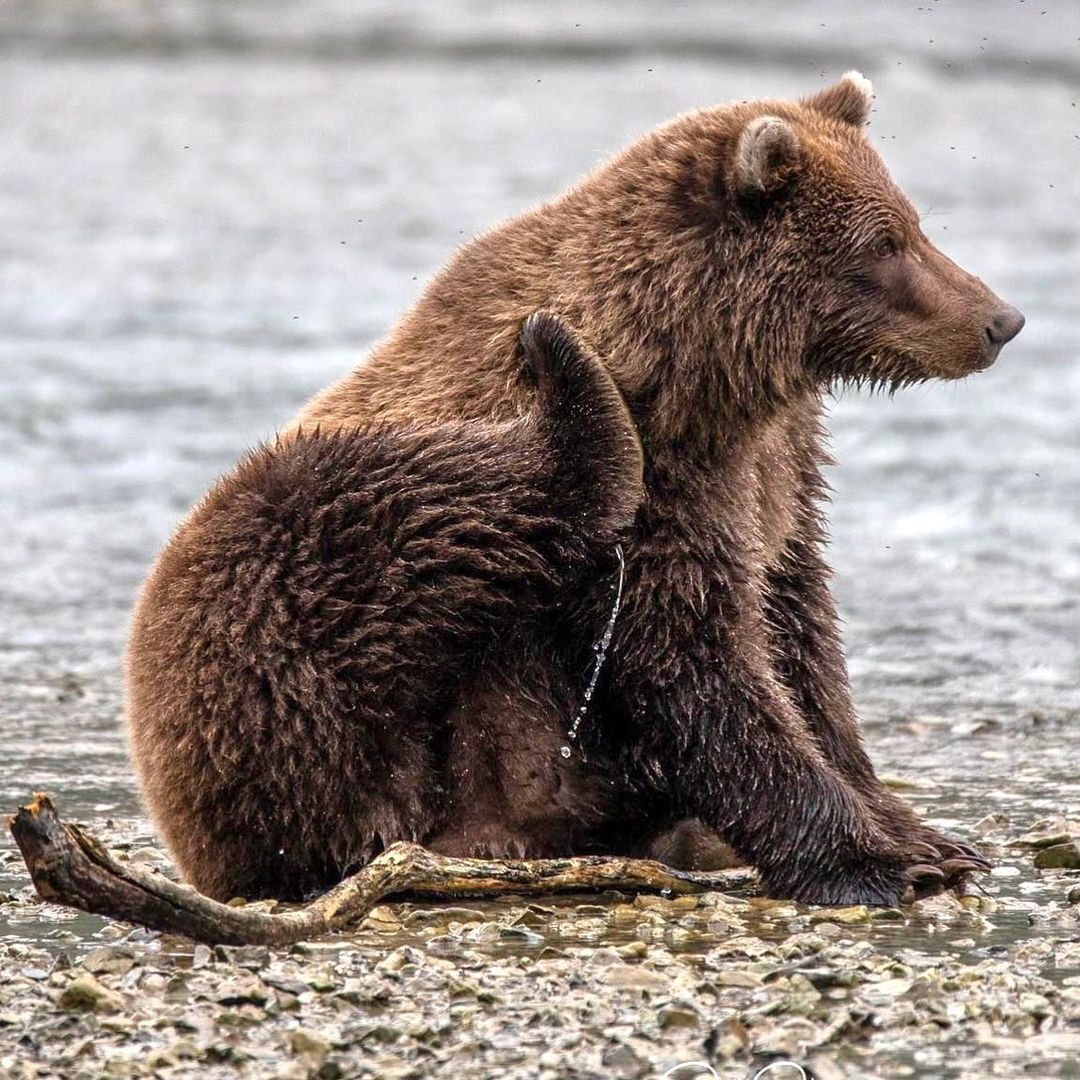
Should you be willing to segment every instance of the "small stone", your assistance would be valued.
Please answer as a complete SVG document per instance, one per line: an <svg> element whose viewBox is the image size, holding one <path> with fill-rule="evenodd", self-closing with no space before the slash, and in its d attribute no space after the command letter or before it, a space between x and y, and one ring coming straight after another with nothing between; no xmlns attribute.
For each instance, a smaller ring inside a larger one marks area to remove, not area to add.
<svg viewBox="0 0 1080 1080"><path fill-rule="evenodd" d="M265 1005L268 998L267 990L259 980L253 978L249 980L226 982L219 986L213 996L220 1005L233 1006L248 1004L259 1006Z"/></svg>
<svg viewBox="0 0 1080 1080"><path fill-rule="evenodd" d="M401 946L390 953L376 965L375 970L383 974L398 972L409 965L420 966L426 962L426 956L418 950L410 946Z"/></svg>
<svg viewBox="0 0 1080 1080"><path fill-rule="evenodd" d="M367 915L364 921L364 927L384 931L398 928L402 924L394 911L387 904L375 908Z"/></svg>
<svg viewBox="0 0 1080 1080"><path fill-rule="evenodd" d="M1038 869L1080 869L1080 847L1075 840L1070 842L1057 844L1039 850L1035 856L1034 863Z"/></svg>
<svg viewBox="0 0 1080 1080"><path fill-rule="evenodd" d="M907 916L902 909L889 907L876 907L870 910L870 917L872 921L879 922L901 922L906 921Z"/></svg>
<svg viewBox="0 0 1080 1080"><path fill-rule="evenodd" d="M230 963L250 971L257 971L266 967L270 961L270 950L264 946L219 946L215 947L214 953L218 960Z"/></svg>
<svg viewBox="0 0 1080 1080"><path fill-rule="evenodd" d="M647 1075L651 1071L648 1063L635 1052L632 1047L624 1044L619 1044L605 1051L602 1057L601 1061L607 1074L620 1080L636 1080Z"/></svg>
<svg viewBox="0 0 1080 1080"><path fill-rule="evenodd" d="M149 1051L144 1058L145 1067L149 1072L154 1073L162 1069L173 1068L180 1066L180 1060L172 1053L171 1048L157 1048Z"/></svg>
<svg viewBox="0 0 1080 1080"><path fill-rule="evenodd" d="M187 984L187 980L182 974L177 974L172 977L164 988L163 995L163 999L172 1004L186 1002L189 997Z"/></svg>
<svg viewBox="0 0 1080 1080"><path fill-rule="evenodd" d="M144 1059L147 1070L153 1072L162 1069L180 1067L183 1062L196 1060L201 1056L201 1052L192 1042L181 1040L167 1047L151 1050Z"/></svg>
<svg viewBox="0 0 1080 1080"><path fill-rule="evenodd" d="M990 876L994 878L1012 878L1020 876L1022 872L1020 868L1012 865L1001 865L993 868L990 872Z"/></svg>
<svg viewBox="0 0 1080 1080"><path fill-rule="evenodd" d="M728 1019L714 1029L712 1037L712 1056L718 1060L726 1060L743 1053L751 1044L752 1038L745 1025L738 1019L733 1017Z"/></svg>
<svg viewBox="0 0 1080 1080"><path fill-rule="evenodd" d="M749 900L748 905L752 910L761 914L764 918L781 920L795 918L799 914L798 909L786 901L781 901L760 897L756 897Z"/></svg>
<svg viewBox="0 0 1080 1080"><path fill-rule="evenodd" d="M639 909L656 911L665 916L681 915L696 910L699 905L699 898L695 896L684 896L672 898L640 894L633 900L633 906Z"/></svg>
<svg viewBox="0 0 1080 1080"><path fill-rule="evenodd" d="M869 909L863 905L855 905L847 907L826 909L810 914L812 921L827 922L842 925L850 925L869 922L871 917Z"/></svg>
<svg viewBox="0 0 1080 1080"><path fill-rule="evenodd" d="M484 913L474 909L459 907L448 907L441 909L422 909L411 912L403 921L403 925L411 929L434 923L448 925L455 923L463 924L485 921L487 917Z"/></svg>
<svg viewBox="0 0 1080 1080"><path fill-rule="evenodd" d="M135 1030L135 1022L127 1016L113 1012L114 1013L102 1013L98 1020L99 1028L106 1032L111 1032L127 1036Z"/></svg>
<svg viewBox="0 0 1080 1080"><path fill-rule="evenodd" d="M123 1006L123 997L105 987L89 973L78 977L71 981L59 996L57 1003L61 1009L76 1011L107 1012L119 1011Z"/></svg>
<svg viewBox="0 0 1080 1080"><path fill-rule="evenodd" d="M997 831L1005 827L1009 824L1009 819L1007 815L999 812L995 812L987 815L981 819L972 826L972 831L975 835L984 836L992 832Z"/></svg>
<svg viewBox="0 0 1080 1080"><path fill-rule="evenodd" d="M167 864L169 860L162 852L152 848L144 848L132 851L129 857L131 862L158 866Z"/></svg>
<svg viewBox="0 0 1080 1080"><path fill-rule="evenodd" d="M317 1067L321 1065L330 1051L330 1044L317 1035L302 1029L298 1029L289 1032L289 1048L292 1053L307 1058Z"/></svg>
<svg viewBox="0 0 1080 1080"><path fill-rule="evenodd" d="M697 1013L692 1007L684 1005L671 1005L660 1009L658 1013L658 1023L661 1028L694 1027L699 1025L700 1019Z"/></svg>
<svg viewBox="0 0 1080 1080"><path fill-rule="evenodd" d="M826 947L826 942L823 937L815 933L806 932L794 934L779 945L778 952L782 958L788 960L796 958L814 955Z"/></svg>
<svg viewBox="0 0 1080 1080"><path fill-rule="evenodd" d="M1080 884L1070 889L1067 895L1067 902L1070 904L1080 904Z"/></svg>
<svg viewBox="0 0 1080 1080"><path fill-rule="evenodd" d="M874 1004L887 1004L910 990L913 984L911 979L898 978L885 980L864 986L861 995Z"/></svg>
<svg viewBox="0 0 1080 1080"><path fill-rule="evenodd" d="M1027 847L1035 850L1067 843L1071 838L1068 830L1057 830L1052 832L1031 832L1018 837L1010 841L1010 846Z"/></svg>
<svg viewBox="0 0 1080 1080"><path fill-rule="evenodd" d="M174 1057L181 1061L186 1060L195 1060L201 1056L201 1051L196 1045L189 1041L185 1040L181 1040L171 1045L170 1050Z"/></svg>
<svg viewBox="0 0 1080 1080"><path fill-rule="evenodd" d="M504 926L500 928L499 936L502 940L534 945L543 945L545 938L523 926Z"/></svg>
<svg viewBox="0 0 1080 1080"><path fill-rule="evenodd" d="M1034 993L1022 993L1019 997L1019 1005L1022 1010L1035 1018L1039 1019L1049 1016L1051 1012L1050 1004L1047 998L1040 994Z"/></svg>
<svg viewBox="0 0 1080 1080"><path fill-rule="evenodd" d="M713 980L717 986L732 988L757 989L763 985L763 977L753 972L742 970L719 971Z"/></svg>
<svg viewBox="0 0 1080 1080"><path fill-rule="evenodd" d="M261 977L262 981L280 992L298 997L310 989L309 984L301 980L272 972L268 972ZM347 987L351 980L346 980Z"/></svg>
<svg viewBox="0 0 1080 1080"><path fill-rule="evenodd" d="M664 977L637 966L625 965L614 965L605 972L603 980L607 985L624 989L641 990L651 992L659 992L669 990L669 983Z"/></svg>
<svg viewBox="0 0 1080 1080"><path fill-rule="evenodd" d="M789 980L789 987L793 994L801 998L812 1000L819 1000L821 996L820 992L806 976L800 973L794 973Z"/></svg>
<svg viewBox="0 0 1080 1080"><path fill-rule="evenodd" d="M135 966L134 954L132 950L124 947L104 947L91 950L81 960L79 966L94 975L107 974L125 974Z"/></svg>

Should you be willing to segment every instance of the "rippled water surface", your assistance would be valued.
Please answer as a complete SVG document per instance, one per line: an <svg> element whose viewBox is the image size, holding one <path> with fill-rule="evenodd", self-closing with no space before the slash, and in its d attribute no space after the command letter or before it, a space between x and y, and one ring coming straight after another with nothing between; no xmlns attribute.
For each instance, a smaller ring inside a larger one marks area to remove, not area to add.
<svg viewBox="0 0 1080 1080"><path fill-rule="evenodd" d="M834 560L855 688L880 768L919 780L914 797L937 819L959 829L998 809L1017 825L1080 808L1075 751L1080 700L1080 17L1070 4L939 4L777 3L765 21L754 4L344 4L177 3L162 9L100 1L81 5L11 2L0 6L0 546L0 802L15 807L32 788L48 788L70 815L142 824L119 725L123 630L140 578L177 519L219 473L364 355L462 239L557 192L630 139L680 110L737 97L802 95L856 64L874 79L878 99L871 130L899 181L924 213L927 235L1026 312L1029 326L989 373L888 398L846 397L834 409ZM0 887L24 883L10 857ZM1004 938L1029 931L1004 919Z"/></svg>

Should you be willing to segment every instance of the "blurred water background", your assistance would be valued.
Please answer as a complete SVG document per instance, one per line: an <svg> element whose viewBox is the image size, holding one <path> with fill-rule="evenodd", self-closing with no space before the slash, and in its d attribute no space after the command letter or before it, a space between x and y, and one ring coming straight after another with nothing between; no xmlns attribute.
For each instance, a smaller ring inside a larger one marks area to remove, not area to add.
<svg viewBox="0 0 1080 1080"><path fill-rule="evenodd" d="M869 5L860 1L748 3L643 0L505 5L469 0L417 3L83 0L0 0L0 804L13 808L34 788L48 788L71 815L140 819L120 726L122 641L135 592L156 551L185 510L244 450L289 419L308 396L355 365L465 237L556 193L629 140L681 110L735 98L805 95L854 66L873 78L878 97L871 134L942 248L1028 314L1028 328L988 373L887 398L846 397L835 406L834 560L854 682L873 754L884 769L917 774L930 785L917 796L940 822L968 822L995 808L1025 820L1080 806L1075 747L1080 694L1080 14L1074 3L949 0ZM25 881L9 859L4 882Z"/></svg>

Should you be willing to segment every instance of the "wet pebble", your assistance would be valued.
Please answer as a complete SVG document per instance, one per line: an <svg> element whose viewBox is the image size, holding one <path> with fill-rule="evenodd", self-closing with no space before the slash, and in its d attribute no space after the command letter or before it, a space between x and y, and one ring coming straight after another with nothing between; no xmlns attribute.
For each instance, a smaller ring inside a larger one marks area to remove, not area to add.
<svg viewBox="0 0 1080 1080"><path fill-rule="evenodd" d="M120 995L102 985L93 975L85 974L72 979L56 999L58 1007L65 1010L99 1012L111 1012L121 1010L124 1004L123 999Z"/></svg>
<svg viewBox="0 0 1080 1080"><path fill-rule="evenodd" d="M217 1070L283 1077L478 1075L539 1078L636 1076L649 1080L703 1053L744 1073L751 1054L785 1054L814 1065L815 1075L849 1080L829 1050L857 1038L868 1063L887 1059L897 1048L974 1047L987 1029L999 1040L1022 1040L1046 1025L1080 1023L1080 984L1053 987L1039 972L1080 963L1080 943L1040 941L993 955L978 947L996 912L1073 928L1058 876L1047 876L1031 899L1013 892L998 898L942 896L905 909L805 908L788 902L710 894L699 897L621 897L537 905L516 901L455 908L385 905L354 934L286 949L177 947L159 935L110 935L85 953L0 942L0 1076L9 1066L15 1031L29 1025L57 1062L76 1052L85 1075L111 1076L109 1061L123 1059L133 1070L168 1075L217 1075ZM47 1026L57 1017L97 1027L89 1049ZM947 948L930 951L911 947L936 935ZM859 1027L858 1016L873 1016L872 1026Z"/></svg>
<svg viewBox="0 0 1080 1080"><path fill-rule="evenodd" d="M1064 843L1058 843L1041 848L1036 854L1034 860L1035 866L1040 869L1080 869L1080 847L1074 840Z"/></svg>

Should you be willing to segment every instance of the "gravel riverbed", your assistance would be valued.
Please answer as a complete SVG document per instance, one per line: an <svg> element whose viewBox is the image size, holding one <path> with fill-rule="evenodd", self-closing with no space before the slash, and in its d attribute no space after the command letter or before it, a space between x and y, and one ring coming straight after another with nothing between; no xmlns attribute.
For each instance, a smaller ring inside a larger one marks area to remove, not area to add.
<svg viewBox="0 0 1080 1080"><path fill-rule="evenodd" d="M285 951L206 949L37 903L10 839L0 835L0 1076L650 1078L715 1075L770 1080L899 1077L1080 1077L1080 873L1073 862L1080 815L1080 423L1080 29L1074 4L778 0L767 7L723 0L493 5L485 1L171 0L0 1L0 762L0 805L11 811L38 788L126 856L169 870L139 803L122 736L122 643L137 584L176 522L221 472L365 354L463 239L563 189L627 141L678 112L720 100L807 94L852 66L865 70L878 92L869 135L922 213L926 235L1028 315L1027 329L987 373L882 399L848 394L834 404L833 552L853 683L873 759L937 827L979 842L999 867L964 899L939 898L904 912L819 912L738 895L671 900L612 896L379 908L354 934Z"/></svg>
<svg viewBox="0 0 1080 1080"><path fill-rule="evenodd" d="M966 1064L979 1060L981 1076L1069 1076L1080 1054L1080 822L1052 818L1020 834L999 814L975 829L1000 867L970 895L936 897L907 909L809 908L752 895L630 896L614 893L530 903L510 896L497 903L389 904L377 907L354 933L282 949L198 945L38 903L27 887L3 894L4 914L9 927L28 926L30 941L11 934L0 946L0 1071L13 1077L232 1076L418 1078L433 1076L546 1080L660 1077L682 1064L673 1076L752 1077L771 1063L780 1077L779 1062L794 1062L817 1079L971 1075ZM166 856L149 838L107 823L97 832L124 856L171 872ZM1018 922L1032 929L1026 937L1008 931Z"/></svg>

